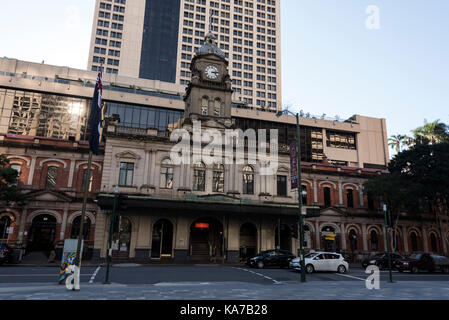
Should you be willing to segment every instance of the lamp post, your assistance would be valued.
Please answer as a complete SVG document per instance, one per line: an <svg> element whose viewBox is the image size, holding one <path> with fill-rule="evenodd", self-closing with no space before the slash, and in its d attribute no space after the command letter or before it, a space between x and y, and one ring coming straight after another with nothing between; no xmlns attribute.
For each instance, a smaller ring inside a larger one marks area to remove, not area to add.
<svg viewBox="0 0 449 320"><path fill-rule="evenodd" d="M110 227L108 244L107 259L106 274L104 284L110 284L109 279L110 266L112 258L112 241L114 229L115 219L116 214L119 191L118 186L115 186L114 191L113 210L112 215L110 218Z"/></svg>
<svg viewBox="0 0 449 320"><path fill-rule="evenodd" d="M306 282L305 266L304 255L304 250L303 246L304 242L304 225L303 218L304 220L302 209L302 195L301 172L301 166L300 143L300 134L299 117L299 113L293 113L288 110L280 111L275 116L279 117L283 114L290 114L296 117L296 133L297 137L296 141L297 155L297 167L298 201L298 209L300 232L300 254L301 276L301 282Z"/></svg>
<svg viewBox="0 0 449 320"><path fill-rule="evenodd" d="M387 217L387 208L386 204L383 204L384 217L385 225L386 236L387 254L389 270L389 282L393 284L392 273L391 256L390 251L389 232L389 222L388 224L389 219Z"/></svg>

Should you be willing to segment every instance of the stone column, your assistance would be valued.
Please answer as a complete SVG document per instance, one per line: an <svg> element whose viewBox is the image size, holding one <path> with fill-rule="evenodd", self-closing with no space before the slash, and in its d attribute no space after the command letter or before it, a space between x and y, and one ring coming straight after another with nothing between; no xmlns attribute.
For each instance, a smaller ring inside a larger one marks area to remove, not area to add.
<svg viewBox="0 0 449 320"><path fill-rule="evenodd" d="M339 180L338 184L339 198L339 204L342 205L343 205L343 197L342 190L343 192L342 188L342 184Z"/></svg>
<svg viewBox="0 0 449 320"><path fill-rule="evenodd" d="M425 252L428 252L429 248L428 247L427 230L424 228L422 229L422 233L423 247Z"/></svg>
<svg viewBox="0 0 449 320"><path fill-rule="evenodd" d="M234 168L234 188L233 188L235 192L238 192L239 191L239 187L238 182L239 184L239 174L238 165L235 165Z"/></svg>
<svg viewBox="0 0 449 320"><path fill-rule="evenodd" d="M143 185L148 185L148 179L150 172L149 167L150 157L151 155L149 150L145 150L144 167Z"/></svg>
<svg viewBox="0 0 449 320"><path fill-rule="evenodd" d="M320 234L319 221L315 221L316 238L316 250L320 250L321 248L321 239Z"/></svg>
<svg viewBox="0 0 449 320"><path fill-rule="evenodd" d="M27 185L32 185L34 176L34 172L36 164L36 160L37 156L32 156L32 158L30 168L28 179Z"/></svg>
<svg viewBox="0 0 449 320"><path fill-rule="evenodd" d="M363 249L364 251L368 251L367 238L367 229L366 224L363 224L362 227L362 233L363 245Z"/></svg>
<svg viewBox="0 0 449 320"><path fill-rule="evenodd" d="M405 225L403 225L402 228L403 237L404 245L404 250L405 252L409 252L408 243L407 229Z"/></svg>
<svg viewBox="0 0 449 320"><path fill-rule="evenodd" d="M18 238L19 242L22 242L24 237L24 232L26 224L27 212L27 207L25 206L22 211L22 213L20 219L19 229Z"/></svg>
<svg viewBox="0 0 449 320"><path fill-rule="evenodd" d="M68 183L67 187L70 188L72 187L73 183L74 172L75 164L75 160L71 160L70 163L70 169L69 174Z"/></svg>
<svg viewBox="0 0 449 320"><path fill-rule="evenodd" d="M318 202L318 198L317 193L318 192L317 181L315 177L313 180L313 189L314 199L314 203L317 203Z"/></svg>
<svg viewBox="0 0 449 320"><path fill-rule="evenodd" d="M364 207L364 199L363 186L361 185L359 185L359 189L360 205L362 207Z"/></svg>
<svg viewBox="0 0 449 320"><path fill-rule="evenodd" d="M64 208L63 217L61 225L60 236L60 240L64 240L65 236L66 229L67 225L68 209L68 205L66 204L65 203Z"/></svg>
<svg viewBox="0 0 449 320"><path fill-rule="evenodd" d="M341 242L341 246L342 250L346 250L346 236L345 229L345 225L342 221L340 228L341 228L341 235L340 233L341 240L340 238Z"/></svg>

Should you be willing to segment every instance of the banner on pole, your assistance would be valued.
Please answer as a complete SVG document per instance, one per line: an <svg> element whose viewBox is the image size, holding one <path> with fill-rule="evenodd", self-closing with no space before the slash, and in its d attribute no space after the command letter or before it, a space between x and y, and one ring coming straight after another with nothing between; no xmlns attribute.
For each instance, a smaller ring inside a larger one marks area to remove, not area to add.
<svg viewBox="0 0 449 320"><path fill-rule="evenodd" d="M64 247L61 261L59 279L59 284L63 284L67 277L72 274L74 264L76 256L77 247L78 239L66 239L64 242ZM83 247L84 241L83 239L81 243L80 255L82 258Z"/></svg>
<svg viewBox="0 0 449 320"><path fill-rule="evenodd" d="M297 179L298 174L297 170L298 166L297 161L298 153L296 140L295 140L291 142L290 147L290 158L291 178L291 189L297 189L298 187L298 177Z"/></svg>

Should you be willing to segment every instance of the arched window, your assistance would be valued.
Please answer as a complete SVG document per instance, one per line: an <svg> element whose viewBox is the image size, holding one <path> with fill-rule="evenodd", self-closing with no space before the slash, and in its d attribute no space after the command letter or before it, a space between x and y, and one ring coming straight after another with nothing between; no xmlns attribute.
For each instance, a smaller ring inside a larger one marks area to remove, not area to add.
<svg viewBox="0 0 449 320"><path fill-rule="evenodd" d="M324 201L325 207L330 207L331 205L331 189L328 187L324 187L323 191L324 195Z"/></svg>
<svg viewBox="0 0 449 320"><path fill-rule="evenodd" d="M307 187L304 185L302 185L301 188L301 193L302 203L303 205L307 205Z"/></svg>
<svg viewBox="0 0 449 320"><path fill-rule="evenodd" d="M437 239L435 233L431 233L430 236L431 247L431 251L435 253L438 251L437 243Z"/></svg>
<svg viewBox="0 0 449 320"><path fill-rule="evenodd" d="M347 199L347 206L350 208L354 208L354 207L353 190L351 189L347 189L347 195L346 193Z"/></svg>
<svg viewBox="0 0 449 320"><path fill-rule="evenodd" d="M243 194L250 194L248 195L254 194L254 171L251 166L247 166L243 168Z"/></svg>
<svg viewBox="0 0 449 320"><path fill-rule="evenodd" d="M214 116L219 117L221 116L221 103L220 99L216 98L218 99L215 99L214 104Z"/></svg>
<svg viewBox="0 0 449 320"><path fill-rule="evenodd" d="M205 183L206 171L206 167L204 163L200 162L194 165L194 180L193 185L194 191L205 191Z"/></svg>
<svg viewBox="0 0 449 320"><path fill-rule="evenodd" d="M54 190L56 186L57 177L58 171L58 167L54 166L49 166L47 170L46 184L45 187L46 190Z"/></svg>
<svg viewBox="0 0 449 320"><path fill-rule="evenodd" d="M353 229L352 228L349 232L349 238L351 251L353 251L357 250L357 234L355 230Z"/></svg>
<svg viewBox="0 0 449 320"><path fill-rule="evenodd" d="M207 98L206 96L202 98L201 107L201 114L204 115L208 115L208 96Z"/></svg>
<svg viewBox="0 0 449 320"><path fill-rule="evenodd" d="M80 225L81 217L82 216L78 216L73 220L71 230L71 239L76 239L78 238L81 224ZM91 222L88 216L85 216L84 218L83 235L83 239L88 241L90 233Z"/></svg>
<svg viewBox="0 0 449 320"><path fill-rule="evenodd" d="M161 162L160 181L160 188L165 189L173 189L173 169L171 160L168 157Z"/></svg>
<svg viewBox="0 0 449 320"><path fill-rule="evenodd" d="M370 233L371 250L374 251L378 251L378 236L376 231L374 230L373 229Z"/></svg>
<svg viewBox="0 0 449 320"><path fill-rule="evenodd" d="M0 218L0 239L7 239L8 237L8 228L10 227L11 223L11 218L8 216L2 216L4 217Z"/></svg>
<svg viewBox="0 0 449 320"><path fill-rule="evenodd" d="M412 231L410 235L411 245L412 251L414 252L418 251L418 243L417 236L416 232Z"/></svg>
<svg viewBox="0 0 449 320"><path fill-rule="evenodd" d="M18 174L17 175L17 182L13 183L13 185L17 186L20 178L21 170L21 165L19 164L11 164L10 167L15 170L16 170Z"/></svg>
<svg viewBox="0 0 449 320"><path fill-rule="evenodd" d="M219 192L223 193L224 191L224 166L221 164L216 164L214 165L213 178L213 192Z"/></svg>

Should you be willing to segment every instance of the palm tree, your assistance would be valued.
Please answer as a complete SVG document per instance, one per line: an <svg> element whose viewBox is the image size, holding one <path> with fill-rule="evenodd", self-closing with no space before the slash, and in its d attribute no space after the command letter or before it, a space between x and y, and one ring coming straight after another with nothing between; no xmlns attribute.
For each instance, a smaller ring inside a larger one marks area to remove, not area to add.
<svg viewBox="0 0 449 320"><path fill-rule="evenodd" d="M394 135L389 138L388 141L389 146L396 150L398 153L401 152L401 146L407 145L406 140L407 137L404 135L397 134L399 135Z"/></svg>
<svg viewBox="0 0 449 320"><path fill-rule="evenodd" d="M429 123L425 119L423 127L419 127L412 131L414 137L415 143L420 144L429 144L431 145L436 143L440 143L445 141L449 141L448 127L445 123L441 123L439 119Z"/></svg>

